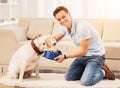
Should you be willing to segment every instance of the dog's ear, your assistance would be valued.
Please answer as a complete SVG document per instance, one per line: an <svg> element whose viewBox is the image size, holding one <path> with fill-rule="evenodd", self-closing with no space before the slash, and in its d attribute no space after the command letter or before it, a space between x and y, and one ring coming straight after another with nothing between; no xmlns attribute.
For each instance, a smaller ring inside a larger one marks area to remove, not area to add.
<svg viewBox="0 0 120 88"><path fill-rule="evenodd" d="M42 34L39 34L37 35L32 39L35 39L42 36Z"/></svg>

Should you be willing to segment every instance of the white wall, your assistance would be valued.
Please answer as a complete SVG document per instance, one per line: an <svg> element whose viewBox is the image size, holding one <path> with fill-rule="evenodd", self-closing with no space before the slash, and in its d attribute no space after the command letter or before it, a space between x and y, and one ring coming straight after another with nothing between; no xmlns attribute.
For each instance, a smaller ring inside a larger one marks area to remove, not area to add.
<svg viewBox="0 0 120 88"><path fill-rule="evenodd" d="M21 0L21 17L37 17L37 7L38 5L37 2L38 4L37 0ZM40 0L40 1L41 1L42 0Z"/></svg>
<svg viewBox="0 0 120 88"><path fill-rule="evenodd" d="M86 18L104 18L105 13L104 15L105 12L105 8L104 10L105 6L105 0L87 0L87 11ZM86 7L85 6L85 8L86 8Z"/></svg>
<svg viewBox="0 0 120 88"><path fill-rule="evenodd" d="M28 0L21 0L21 17L27 17L28 15Z"/></svg>
<svg viewBox="0 0 120 88"><path fill-rule="evenodd" d="M120 0L106 0L107 4L106 2L106 11L105 18L111 18L118 19L119 18L120 20Z"/></svg>
<svg viewBox="0 0 120 88"><path fill-rule="evenodd" d="M37 6L38 5L37 9L38 13L37 11L37 17L50 17L51 18L52 17L52 13L54 8L56 5L56 0L38 0Z"/></svg>
<svg viewBox="0 0 120 88"><path fill-rule="evenodd" d="M41 17L52 17L52 13L55 8L60 5L66 6L69 9L71 13L74 18L105 18L116 19L120 19L120 0L53 0L55 1L51 0L37 0L39 1L38 5L38 10L39 8L38 15L36 16ZM39 5L40 5L42 4L40 3L43 3L41 8Z"/></svg>
<svg viewBox="0 0 120 88"><path fill-rule="evenodd" d="M53 0L55 1L51 0L22 0L21 5L21 14L22 12L21 16L24 17L43 17L52 18L53 16L53 12L56 7L62 5L67 7L70 11L74 18L78 18L83 16L83 6L82 4L83 0L70 0L72 1L68 0L64 0L66 1L60 0Z"/></svg>
<svg viewBox="0 0 120 88"><path fill-rule="evenodd" d="M44 7L44 0L38 0L37 3L37 17L40 17L38 16L43 17L44 17L44 10L45 12Z"/></svg>
<svg viewBox="0 0 120 88"><path fill-rule="evenodd" d="M85 5L87 5L83 8L87 8L85 10L86 12L85 17L88 18L106 18L110 19L108 18L113 19L120 19L120 0L85 0Z"/></svg>
<svg viewBox="0 0 120 88"><path fill-rule="evenodd" d="M13 6L5 5L0 5L0 19L6 19L14 17L18 18L21 17L44 17L51 18L53 17L52 13L53 15L53 10L58 6L62 5L67 7L71 13L74 19L75 18L109 18L120 19L120 0L18 0L20 1L20 5L11 5Z"/></svg>
<svg viewBox="0 0 120 88"><path fill-rule="evenodd" d="M12 18L14 18L12 17L17 18L21 16L21 5L20 7L21 4L17 2L16 1L16 0L13 1L11 0L12 1L8 0L4 3L0 3L0 19L2 19L6 20L7 18L7 20ZM20 0L18 0L18 1L19 1Z"/></svg>
<svg viewBox="0 0 120 88"><path fill-rule="evenodd" d="M83 17L83 8L84 10L83 5L83 0L65 0L63 3L63 0L57 0L56 5L54 9L58 6L62 5L68 8L68 10L72 13L70 14L74 17L72 18L78 18Z"/></svg>

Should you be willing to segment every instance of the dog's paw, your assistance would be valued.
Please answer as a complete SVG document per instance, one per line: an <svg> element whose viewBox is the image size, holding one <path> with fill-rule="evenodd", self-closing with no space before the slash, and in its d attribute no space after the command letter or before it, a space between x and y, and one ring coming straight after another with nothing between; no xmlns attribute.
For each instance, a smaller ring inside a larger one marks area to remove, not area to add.
<svg viewBox="0 0 120 88"><path fill-rule="evenodd" d="M23 79L18 79L18 82L23 82Z"/></svg>
<svg viewBox="0 0 120 88"><path fill-rule="evenodd" d="M40 79L40 76L35 77L38 79Z"/></svg>

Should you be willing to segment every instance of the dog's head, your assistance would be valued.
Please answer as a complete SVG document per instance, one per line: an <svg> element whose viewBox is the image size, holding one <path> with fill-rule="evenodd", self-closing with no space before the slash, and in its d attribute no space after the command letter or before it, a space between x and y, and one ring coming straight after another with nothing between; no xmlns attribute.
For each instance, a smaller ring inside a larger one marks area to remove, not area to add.
<svg viewBox="0 0 120 88"><path fill-rule="evenodd" d="M54 47L55 45L56 47L57 42L55 38L53 36L49 35L40 37L36 40L37 42L37 47L38 47L40 51L44 51Z"/></svg>
<svg viewBox="0 0 120 88"><path fill-rule="evenodd" d="M56 39L52 36L48 36L45 41L45 45L47 46L47 51L58 52L59 51L57 47L57 43Z"/></svg>
<svg viewBox="0 0 120 88"><path fill-rule="evenodd" d="M56 39L52 36L48 36L45 41L46 46L49 48L50 48L56 45L57 43Z"/></svg>

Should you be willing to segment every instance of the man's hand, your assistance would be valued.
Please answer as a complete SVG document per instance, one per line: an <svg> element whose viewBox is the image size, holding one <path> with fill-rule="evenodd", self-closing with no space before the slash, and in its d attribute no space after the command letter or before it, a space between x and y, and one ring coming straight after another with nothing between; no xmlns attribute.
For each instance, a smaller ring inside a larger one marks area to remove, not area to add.
<svg viewBox="0 0 120 88"><path fill-rule="evenodd" d="M60 55L56 57L55 60L56 61L60 63L63 62L64 58L64 55Z"/></svg>

